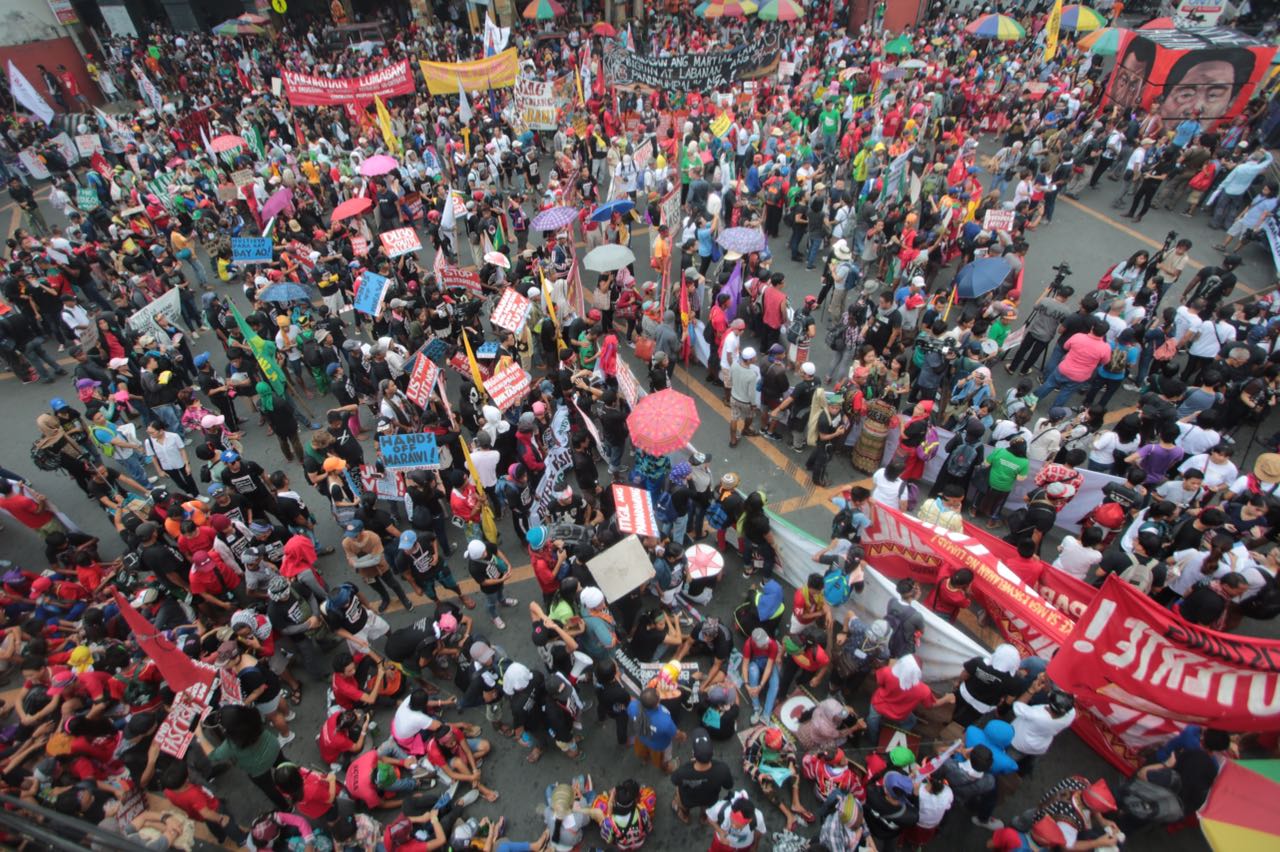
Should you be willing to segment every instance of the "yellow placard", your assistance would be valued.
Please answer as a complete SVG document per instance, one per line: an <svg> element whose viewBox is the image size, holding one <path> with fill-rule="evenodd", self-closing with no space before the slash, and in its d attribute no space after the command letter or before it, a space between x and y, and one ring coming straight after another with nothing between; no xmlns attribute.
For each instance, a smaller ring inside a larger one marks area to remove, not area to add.
<svg viewBox="0 0 1280 852"><path fill-rule="evenodd" d="M1059 33L1061 22L1062 0L1056 0L1045 26L1045 42L1044 61L1047 62L1052 60L1056 54L1059 41Z"/></svg>
<svg viewBox="0 0 1280 852"><path fill-rule="evenodd" d="M722 137L726 134L732 125L733 120L727 112L723 112L713 120L710 125L710 130L717 138Z"/></svg>
<svg viewBox="0 0 1280 852"><path fill-rule="evenodd" d="M515 48L510 48L493 56L473 61L449 63L420 60L421 70L428 89L432 95L457 95L459 82L467 92L513 87L519 72L517 52Z"/></svg>

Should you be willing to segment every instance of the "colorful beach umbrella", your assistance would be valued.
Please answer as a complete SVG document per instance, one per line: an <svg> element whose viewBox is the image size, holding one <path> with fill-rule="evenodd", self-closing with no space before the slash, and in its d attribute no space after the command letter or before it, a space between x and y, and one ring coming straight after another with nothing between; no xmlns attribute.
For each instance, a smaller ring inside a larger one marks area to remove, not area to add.
<svg viewBox="0 0 1280 852"><path fill-rule="evenodd" d="M1175 29L1177 25L1172 17L1157 17L1145 23L1138 27L1139 30L1160 30Z"/></svg>
<svg viewBox="0 0 1280 852"><path fill-rule="evenodd" d="M1078 43L1079 47L1100 56L1111 56L1117 53L1121 38L1131 30L1121 27L1107 27L1094 31L1081 38Z"/></svg>
<svg viewBox="0 0 1280 852"><path fill-rule="evenodd" d="M804 17L804 8L795 0L770 0L758 10L757 17L762 20L771 21L795 21Z"/></svg>
<svg viewBox="0 0 1280 852"><path fill-rule="evenodd" d="M591 34L608 38L612 38L616 37L618 33L615 27L607 22L603 21L598 21L591 27Z"/></svg>
<svg viewBox="0 0 1280 852"><path fill-rule="evenodd" d="M266 30L260 26L232 19L222 23L213 28L212 32L216 35L224 36L261 35L265 34Z"/></svg>
<svg viewBox="0 0 1280 852"><path fill-rule="evenodd" d="M554 0L533 0L522 12L522 17L531 20L551 20L566 13L564 8Z"/></svg>
<svg viewBox="0 0 1280 852"><path fill-rule="evenodd" d="M1237 852L1280 848L1280 811L1273 805L1280 792L1280 760L1229 761L1220 770L1205 803L1198 812L1200 828L1214 852Z"/></svg>
<svg viewBox="0 0 1280 852"><path fill-rule="evenodd" d="M914 46L910 36L903 34L892 40L885 45L884 50L885 54L900 55L914 52Z"/></svg>
<svg viewBox="0 0 1280 852"><path fill-rule="evenodd" d="M1080 4L1071 4L1063 7L1061 17L1060 30L1073 30L1077 32L1090 32L1105 27L1108 20L1101 14L1088 6Z"/></svg>
<svg viewBox="0 0 1280 852"><path fill-rule="evenodd" d="M271 20L269 17L253 13L245 13L238 16L235 20L254 25L265 25L270 24Z"/></svg>
<svg viewBox="0 0 1280 852"><path fill-rule="evenodd" d="M683 449L694 436L700 421L693 398L672 389L665 389L646 396L639 400L627 418L627 427L634 446L651 454L660 456Z"/></svg>
<svg viewBox="0 0 1280 852"><path fill-rule="evenodd" d="M1026 36L1025 28L1011 17L997 14L987 14L980 17L964 27L966 32L977 37L1005 41L1019 40Z"/></svg>
<svg viewBox="0 0 1280 852"><path fill-rule="evenodd" d="M704 18L733 17L746 17L757 12L758 6L751 0L710 0L704 2L695 9L695 14Z"/></svg>

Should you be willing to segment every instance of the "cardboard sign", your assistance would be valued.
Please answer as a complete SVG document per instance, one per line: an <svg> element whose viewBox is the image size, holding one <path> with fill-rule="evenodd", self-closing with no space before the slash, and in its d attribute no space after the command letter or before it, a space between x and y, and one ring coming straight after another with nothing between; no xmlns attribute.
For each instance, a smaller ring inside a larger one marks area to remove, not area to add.
<svg viewBox="0 0 1280 852"><path fill-rule="evenodd" d="M409 470L414 469L437 470L441 466L439 450L434 433L415 433L379 437L379 448L384 466L389 470Z"/></svg>
<svg viewBox="0 0 1280 852"><path fill-rule="evenodd" d="M194 685L176 695L169 713L162 722L155 735L155 739L161 751L178 759L182 760L195 737L195 723L208 712L213 682L209 682ZM234 673L230 673L231 679L239 686L238 678ZM232 704L224 693L223 700Z"/></svg>
<svg viewBox="0 0 1280 852"><path fill-rule="evenodd" d="M417 405L425 409L429 402L432 390L435 385L440 368L431 360L420 353L414 363L406 391L406 396Z"/></svg>
<svg viewBox="0 0 1280 852"><path fill-rule="evenodd" d="M446 363L448 367L466 379L464 387L468 387L472 384L473 378L466 354L459 350L449 357ZM478 363L482 381L487 380L492 374L492 369L488 363Z"/></svg>
<svg viewBox="0 0 1280 852"><path fill-rule="evenodd" d="M217 197L219 201L226 202L233 202L237 200L239 196L238 189L235 184L220 184L217 188Z"/></svg>
<svg viewBox="0 0 1280 852"><path fill-rule="evenodd" d="M379 237L384 250L391 259L413 252L420 251L422 247L419 237L415 229L411 227L405 227L382 233Z"/></svg>
<svg viewBox="0 0 1280 852"><path fill-rule="evenodd" d="M75 144L67 133L61 132L50 141L53 145L58 148L68 165L73 166L79 162L80 157L80 153Z"/></svg>
<svg viewBox="0 0 1280 852"><path fill-rule="evenodd" d="M523 327L531 307L531 301L525 296L513 288L508 288L503 294L499 302L491 314L490 321L492 325L518 333Z"/></svg>
<svg viewBox="0 0 1280 852"><path fill-rule="evenodd" d="M243 704L242 688L237 674L228 668L224 667L219 670L219 682L221 693L221 701L236 704Z"/></svg>
<svg viewBox="0 0 1280 852"><path fill-rule="evenodd" d="M401 198L401 205L408 213L408 218L413 221L421 220L424 216L424 205L420 194L416 192L408 193Z"/></svg>
<svg viewBox="0 0 1280 852"><path fill-rule="evenodd" d="M640 386L634 374L630 368L622 359L618 359L617 366L617 377L621 394L629 407L634 407L640 397Z"/></svg>
<svg viewBox="0 0 1280 852"><path fill-rule="evenodd" d="M654 151L654 146L652 140L647 140L635 149L633 156L633 162L638 172L644 170L653 159Z"/></svg>
<svg viewBox="0 0 1280 852"><path fill-rule="evenodd" d="M651 493L647 489L616 483L612 485L612 493L615 503L615 514L618 526L622 532L655 538L659 536L659 531Z"/></svg>
<svg viewBox="0 0 1280 852"><path fill-rule="evenodd" d="M614 603L632 591L645 585L656 577L648 553L634 533L587 562L588 569L609 603Z"/></svg>
<svg viewBox="0 0 1280 852"><path fill-rule="evenodd" d="M402 476L393 470L381 471L376 467L371 465L359 465L360 486L365 493L374 493L378 499L395 500L403 499L406 492Z"/></svg>
<svg viewBox="0 0 1280 852"><path fill-rule="evenodd" d="M440 285L446 289L464 289L478 296L483 295L483 290L478 273L473 270L452 266L445 265L437 268L436 270Z"/></svg>
<svg viewBox="0 0 1280 852"><path fill-rule="evenodd" d="M20 162L26 169L29 175L36 180L45 180L50 178L50 173L42 160L36 152L31 148L24 148L19 153L18 158Z"/></svg>
<svg viewBox="0 0 1280 852"><path fill-rule="evenodd" d="M363 257L367 255L369 247L368 241L362 237L352 237L351 242L353 255L359 257Z"/></svg>
<svg viewBox="0 0 1280 852"><path fill-rule="evenodd" d="M986 230L1011 231L1015 218L1015 212L1010 210L988 210L985 214L982 227Z"/></svg>
<svg viewBox="0 0 1280 852"><path fill-rule="evenodd" d="M270 263L273 259L273 239L264 237L233 237L231 243L233 258L233 262L242 264L253 263Z"/></svg>
<svg viewBox="0 0 1280 852"><path fill-rule="evenodd" d="M718 138L723 137L732 126L733 119L727 112L723 112L711 122L710 127L711 132Z"/></svg>
<svg viewBox="0 0 1280 852"><path fill-rule="evenodd" d="M95 133L78 135L74 137L75 144L81 156L86 159L91 158L94 153L101 154L103 147L99 135Z"/></svg>
<svg viewBox="0 0 1280 852"><path fill-rule="evenodd" d="M530 388L530 377L519 364L513 362L485 381L485 389L492 399L495 406L504 411L524 398Z"/></svg>
<svg viewBox="0 0 1280 852"><path fill-rule="evenodd" d="M101 203L97 192L91 187L82 187L77 191L76 204L81 211L88 212L97 208Z"/></svg>
<svg viewBox="0 0 1280 852"><path fill-rule="evenodd" d="M380 314L382 304L389 279L378 274L366 271L360 278L353 301L354 309L376 317Z"/></svg>
<svg viewBox="0 0 1280 852"><path fill-rule="evenodd" d="M252 184L254 180L254 176L252 171L248 169L241 169L232 172L231 178L235 186L239 188Z"/></svg>
<svg viewBox="0 0 1280 852"><path fill-rule="evenodd" d="M426 343L423 348L421 354L426 358L430 360L438 366L443 367L446 362L449 347L445 340L438 338L434 338Z"/></svg>

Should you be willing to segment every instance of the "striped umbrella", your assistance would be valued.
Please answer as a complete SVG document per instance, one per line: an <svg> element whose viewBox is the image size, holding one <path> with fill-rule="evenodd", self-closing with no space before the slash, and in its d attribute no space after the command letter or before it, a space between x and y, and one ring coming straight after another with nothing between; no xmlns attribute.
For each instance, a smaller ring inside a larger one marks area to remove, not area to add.
<svg viewBox="0 0 1280 852"><path fill-rule="evenodd" d="M1106 26L1106 18L1094 9L1081 4L1071 4L1063 7L1061 15L1060 30L1073 30L1077 32L1089 32L1097 30Z"/></svg>
<svg viewBox="0 0 1280 852"><path fill-rule="evenodd" d="M1272 760L1229 761L1220 770L1207 799L1198 812L1200 828L1214 852L1244 852L1250 850L1274 849L1280 841L1280 816L1273 804L1280 785L1280 761Z"/></svg>
<svg viewBox="0 0 1280 852"><path fill-rule="evenodd" d="M964 27L966 32L977 37L1005 41L1019 40L1026 36L1025 28L1014 19L1004 15L994 14L987 14L980 17Z"/></svg>
<svg viewBox="0 0 1280 852"><path fill-rule="evenodd" d="M771 0L759 9L757 16L760 20L772 21L794 21L804 17L804 8L795 0Z"/></svg>
<svg viewBox="0 0 1280 852"><path fill-rule="evenodd" d="M530 222L530 229L537 231L554 231L566 227L577 218L579 211L576 207L561 206L547 209L538 213Z"/></svg>
<svg viewBox="0 0 1280 852"><path fill-rule="evenodd" d="M533 20L551 20L566 13L564 8L554 0L533 0L522 13L523 18Z"/></svg>
<svg viewBox="0 0 1280 852"><path fill-rule="evenodd" d="M1079 47L1101 56L1111 56L1117 53L1121 38L1130 30L1120 27L1106 27L1089 33L1078 41Z"/></svg>
<svg viewBox="0 0 1280 852"><path fill-rule="evenodd" d="M759 7L751 0L707 0L695 9L695 14L704 18L733 17L745 17L756 12Z"/></svg>

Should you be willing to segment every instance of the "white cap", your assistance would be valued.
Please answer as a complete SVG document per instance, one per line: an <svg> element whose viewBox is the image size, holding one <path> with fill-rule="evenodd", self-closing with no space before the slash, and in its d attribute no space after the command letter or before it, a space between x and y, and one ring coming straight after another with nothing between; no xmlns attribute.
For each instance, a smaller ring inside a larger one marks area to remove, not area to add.
<svg viewBox="0 0 1280 852"><path fill-rule="evenodd" d="M603 605L605 601L605 597L603 593L599 588L593 587L584 587L580 593L580 601L584 608L589 610L598 608Z"/></svg>
<svg viewBox="0 0 1280 852"><path fill-rule="evenodd" d="M468 543L466 554L467 558L477 560L483 557L486 552L486 546L481 540L473 540Z"/></svg>
<svg viewBox="0 0 1280 852"><path fill-rule="evenodd" d="M816 372L816 366L811 362L804 362L801 366L802 373L807 376L813 376Z"/></svg>
<svg viewBox="0 0 1280 852"><path fill-rule="evenodd" d="M750 347L742 348L740 355L743 360L750 360L755 358L756 352L754 348Z"/></svg>

